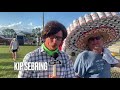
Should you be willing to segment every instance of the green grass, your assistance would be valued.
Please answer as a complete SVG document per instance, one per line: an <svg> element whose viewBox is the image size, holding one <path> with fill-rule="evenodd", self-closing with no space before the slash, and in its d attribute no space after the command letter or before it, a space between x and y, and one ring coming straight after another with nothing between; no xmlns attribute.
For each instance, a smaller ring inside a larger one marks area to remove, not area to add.
<svg viewBox="0 0 120 90"><path fill-rule="evenodd" d="M9 51L9 47L7 46L0 46L0 78L17 78L18 75L18 71L14 71L14 65L13 67L14 61L12 59L11 53ZM23 61L23 57L29 52L37 48L37 46L20 46L20 51L18 51L18 55L17 62L19 62ZM110 77L115 78L120 78L120 69L111 69L112 76ZM120 55L117 55L119 56L115 56L118 58L120 58Z"/></svg>
<svg viewBox="0 0 120 90"><path fill-rule="evenodd" d="M0 46L0 78L17 78L18 72L19 71L14 71L14 62L12 58L11 52L9 52L9 46ZM29 52L37 48L37 46L20 46L20 50L18 52L18 57L16 61L17 62L19 62L23 61L24 56Z"/></svg>

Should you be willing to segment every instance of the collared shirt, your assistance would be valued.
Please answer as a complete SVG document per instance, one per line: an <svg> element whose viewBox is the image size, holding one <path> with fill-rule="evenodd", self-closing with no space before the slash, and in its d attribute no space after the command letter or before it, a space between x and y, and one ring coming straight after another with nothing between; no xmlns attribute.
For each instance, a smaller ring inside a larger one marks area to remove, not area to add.
<svg viewBox="0 0 120 90"><path fill-rule="evenodd" d="M71 60L70 61L68 55L61 51L59 51L59 56L55 59L58 60L59 60L63 63L60 65L58 64L56 65L57 69L56 68L57 72L57 74L56 72L58 78L70 78L75 77L75 73L73 68L73 64ZM25 55L24 60L23 58L23 62L46 62L48 63L52 60L54 60L54 58L50 56L46 53L42 47L39 48ZM28 71L30 70L25 70L19 71L18 76L18 78L49 78L49 75L52 75L53 71L53 67L52 65L48 65L48 70L45 71L37 70L32 71L34 70Z"/></svg>

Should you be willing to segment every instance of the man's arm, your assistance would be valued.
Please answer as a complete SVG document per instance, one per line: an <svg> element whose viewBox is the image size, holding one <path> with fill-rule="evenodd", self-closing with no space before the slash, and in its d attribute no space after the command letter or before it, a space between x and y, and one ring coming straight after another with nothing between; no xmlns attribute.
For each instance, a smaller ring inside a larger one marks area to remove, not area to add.
<svg viewBox="0 0 120 90"><path fill-rule="evenodd" d="M86 67L84 66L86 66L84 61L85 61L82 53L78 54L78 55L74 63L74 70L77 78L84 78L86 71Z"/></svg>
<svg viewBox="0 0 120 90"><path fill-rule="evenodd" d="M10 43L9 50L10 51L12 47L12 42L13 44L12 40Z"/></svg>
<svg viewBox="0 0 120 90"><path fill-rule="evenodd" d="M67 70L66 74L66 78L75 78L75 72L73 67L73 63L72 60L67 60L66 67L66 72Z"/></svg>

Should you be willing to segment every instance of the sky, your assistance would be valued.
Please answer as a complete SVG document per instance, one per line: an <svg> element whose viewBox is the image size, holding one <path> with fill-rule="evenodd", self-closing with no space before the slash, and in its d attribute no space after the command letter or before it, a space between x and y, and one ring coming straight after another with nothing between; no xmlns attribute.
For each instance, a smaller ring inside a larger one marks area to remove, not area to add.
<svg viewBox="0 0 120 90"><path fill-rule="evenodd" d="M43 12L0 12L0 31L4 29L4 28L8 28L13 29L17 32L21 31L30 32L33 30L31 29L37 28L41 28L43 24ZM44 24L47 24L45 23L51 20L56 20L60 22L65 25L66 29L73 21L73 20L77 19L81 16L85 16L83 15L88 14L92 12L44 12Z"/></svg>

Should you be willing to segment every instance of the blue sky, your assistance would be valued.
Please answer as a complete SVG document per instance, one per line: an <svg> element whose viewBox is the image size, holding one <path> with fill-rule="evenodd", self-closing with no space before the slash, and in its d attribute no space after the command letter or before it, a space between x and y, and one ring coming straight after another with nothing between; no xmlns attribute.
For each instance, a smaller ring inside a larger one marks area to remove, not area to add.
<svg viewBox="0 0 120 90"><path fill-rule="evenodd" d="M41 27L42 25L42 18L43 12L0 12L0 30L4 29L5 28L10 28L15 30L16 31L25 31L29 32L34 28ZM92 12L44 12L44 21L45 23L51 20L56 20L62 23L66 26L66 28L74 21L72 20L79 18L80 16L84 16L84 15Z"/></svg>

